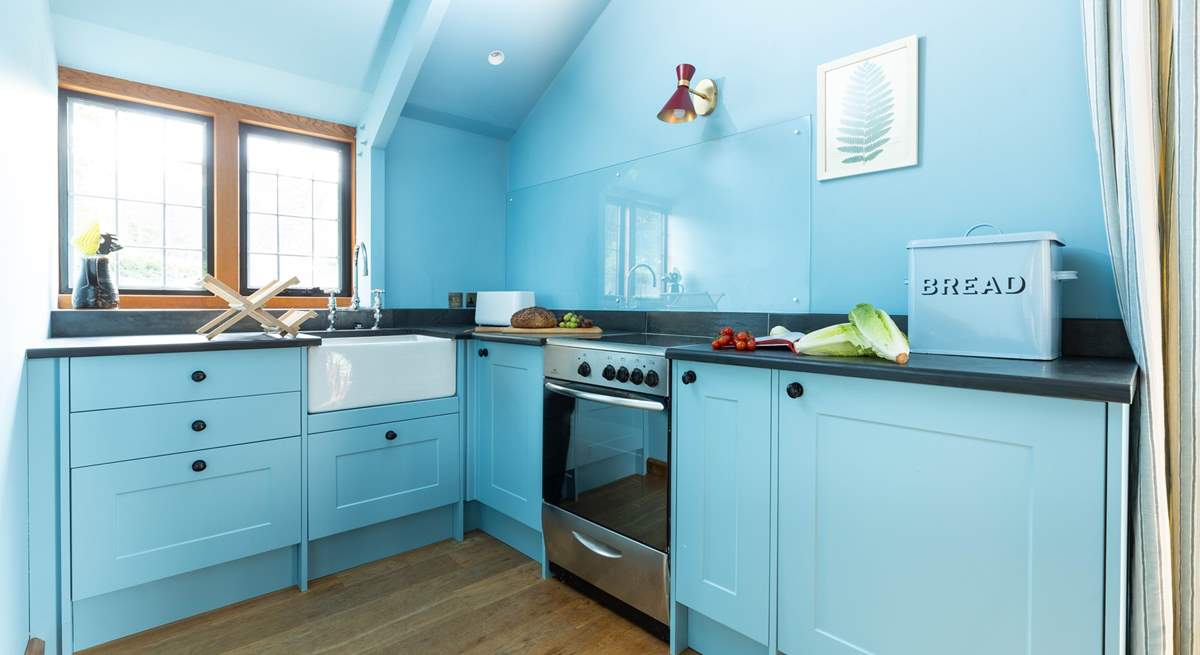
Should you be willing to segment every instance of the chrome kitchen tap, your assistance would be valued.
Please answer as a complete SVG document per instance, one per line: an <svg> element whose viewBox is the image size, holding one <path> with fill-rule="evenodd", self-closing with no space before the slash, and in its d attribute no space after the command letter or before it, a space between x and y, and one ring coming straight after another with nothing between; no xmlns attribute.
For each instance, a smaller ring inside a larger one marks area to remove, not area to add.
<svg viewBox="0 0 1200 655"><path fill-rule="evenodd" d="M642 267L650 273L652 280L652 286L656 288L658 284L657 275L654 270L649 264L643 263L639 263L629 268L625 273L624 288L624 301L627 307L631 302L630 289L630 281L633 276L634 272Z"/></svg>
<svg viewBox="0 0 1200 655"><path fill-rule="evenodd" d="M328 289L329 296L328 305L328 314L329 324L325 331L334 331L337 310L336 297L337 289Z"/></svg>
<svg viewBox="0 0 1200 655"><path fill-rule="evenodd" d="M374 323L371 329L376 330L380 329L380 325L382 316L382 299L384 292L382 289L372 289L372 303Z"/></svg>
<svg viewBox="0 0 1200 655"><path fill-rule="evenodd" d="M352 298L349 310L356 311L361 309L359 290L360 276L369 274L369 259L365 243L361 241L355 246L354 253L354 273L352 283Z"/></svg>

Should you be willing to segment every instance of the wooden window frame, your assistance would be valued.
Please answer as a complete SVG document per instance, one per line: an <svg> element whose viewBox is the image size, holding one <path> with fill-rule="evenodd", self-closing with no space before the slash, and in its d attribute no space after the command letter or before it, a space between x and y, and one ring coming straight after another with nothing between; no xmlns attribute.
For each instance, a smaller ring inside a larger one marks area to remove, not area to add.
<svg viewBox="0 0 1200 655"><path fill-rule="evenodd" d="M212 174L213 216L212 246L213 276L232 287L239 289L241 278L240 126L245 123L350 144L349 171L349 244L356 244L356 159L353 155L355 129L351 126L121 79L65 67L59 67L59 89L77 92L210 117L213 131ZM171 294L121 293L120 306L127 309L193 309L224 308L226 303L206 292ZM267 307L286 308L325 307L328 299L312 296L285 296L272 299ZM71 295L58 293L58 308L71 309ZM338 306L349 306L352 289L345 289L338 299ZM343 261L350 262L351 252L343 252Z"/></svg>

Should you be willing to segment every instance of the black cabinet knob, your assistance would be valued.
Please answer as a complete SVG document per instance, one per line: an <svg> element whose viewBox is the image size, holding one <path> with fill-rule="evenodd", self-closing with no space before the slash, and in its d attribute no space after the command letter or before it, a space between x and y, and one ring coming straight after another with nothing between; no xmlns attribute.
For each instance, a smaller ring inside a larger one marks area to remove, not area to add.
<svg viewBox="0 0 1200 655"><path fill-rule="evenodd" d="M635 368L630 374L630 382L636 385L640 385L644 379L644 374L642 370Z"/></svg>
<svg viewBox="0 0 1200 655"><path fill-rule="evenodd" d="M616 375L617 380L622 383L629 381L630 373L626 367L622 366L617 370Z"/></svg>
<svg viewBox="0 0 1200 655"><path fill-rule="evenodd" d="M645 373L645 384L649 387L655 387L659 384L660 380L659 376L657 372L652 370Z"/></svg>
<svg viewBox="0 0 1200 655"><path fill-rule="evenodd" d="M196 432L200 432L205 430L207 426L205 421L201 420L195 420L191 425L192 430Z"/></svg>
<svg viewBox="0 0 1200 655"><path fill-rule="evenodd" d="M616 376L616 371L615 367L611 365L607 365L602 372L602 377L607 380L613 380Z"/></svg>
<svg viewBox="0 0 1200 655"><path fill-rule="evenodd" d="M203 460L195 460L191 465L192 470L195 472L201 472L207 469L207 463Z"/></svg>
<svg viewBox="0 0 1200 655"><path fill-rule="evenodd" d="M196 370L191 373L191 379L195 382L201 382L205 380L207 376L203 370Z"/></svg>
<svg viewBox="0 0 1200 655"><path fill-rule="evenodd" d="M786 386L786 392L789 397L794 399L803 396L804 390L801 384L797 382L792 382Z"/></svg>
<svg viewBox="0 0 1200 655"><path fill-rule="evenodd" d="M681 380L683 384L691 384L696 381L697 377L694 371L688 370L683 373Z"/></svg>
<svg viewBox="0 0 1200 655"><path fill-rule="evenodd" d="M478 350L478 356L481 357L488 357L488 349L484 348L482 348Z"/></svg>
<svg viewBox="0 0 1200 655"><path fill-rule="evenodd" d="M391 440L395 440L397 437L397 433L392 430L388 430L385 434L385 438L390 441Z"/></svg>

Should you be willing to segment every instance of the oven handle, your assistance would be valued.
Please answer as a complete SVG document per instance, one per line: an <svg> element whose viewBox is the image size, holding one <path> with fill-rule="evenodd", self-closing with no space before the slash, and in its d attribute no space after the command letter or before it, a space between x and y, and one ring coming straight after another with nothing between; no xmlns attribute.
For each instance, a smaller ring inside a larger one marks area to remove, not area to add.
<svg viewBox="0 0 1200 655"><path fill-rule="evenodd" d="M563 386L550 382L545 382L545 388L551 392L579 399L616 406L658 412L665 411L665 406L662 402L614 396L579 390Z"/></svg>
<svg viewBox="0 0 1200 655"><path fill-rule="evenodd" d="M578 542L591 551L596 554L609 559L619 559L623 557L622 553L614 548L591 539L573 530L572 535Z"/></svg>

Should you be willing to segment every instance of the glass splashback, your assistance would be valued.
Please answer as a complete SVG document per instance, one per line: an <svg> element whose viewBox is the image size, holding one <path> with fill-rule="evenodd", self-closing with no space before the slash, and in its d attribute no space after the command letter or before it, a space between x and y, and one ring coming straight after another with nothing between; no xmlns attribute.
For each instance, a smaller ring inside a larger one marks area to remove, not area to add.
<svg viewBox="0 0 1200 655"><path fill-rule="evenodd" d="M809 309L811 194L811 117L803 117L510 192L507 210L507 287L535 291L539 305L559 308L598 309L803 312Z"/></svg>

